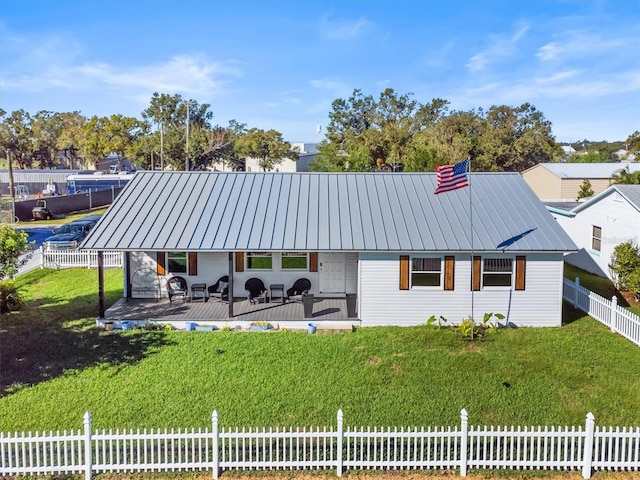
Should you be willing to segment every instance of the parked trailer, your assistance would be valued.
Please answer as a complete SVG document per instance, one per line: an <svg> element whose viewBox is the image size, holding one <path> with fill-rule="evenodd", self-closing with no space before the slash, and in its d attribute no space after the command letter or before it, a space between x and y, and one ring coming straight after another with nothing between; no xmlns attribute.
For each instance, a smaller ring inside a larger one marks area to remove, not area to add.
<svg viewBox="0 0 640 480"><path fill-rule="evenodd" d="M67 194L72 195L110 189L122 187L133 177L133 173L105 174L101 172L96 172L92 174L72 174L67 177Z"/></svg>

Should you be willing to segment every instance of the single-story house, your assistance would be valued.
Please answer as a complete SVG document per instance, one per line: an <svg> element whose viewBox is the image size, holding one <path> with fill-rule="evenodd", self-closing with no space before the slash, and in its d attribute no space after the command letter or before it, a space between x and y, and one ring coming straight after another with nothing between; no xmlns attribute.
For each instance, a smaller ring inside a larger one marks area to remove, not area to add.
<svg viewBox="0 0 640 480"><path fill-rule="evenodd" d="M564 208L559 204L547 205L547 208L577 246L579 251L566 256L565 261L589 272L605 277L612 277L608 267L615 247L630 240L640 245L640 185L620 185L614 184L602 192L581 203L570 203L568 208Z"/></svg>
<svg viewBox="0 0 640 480"><path fill-rule="evenodd" d="M631 173L640 170L640 163L622 162L624 163L541 163L524 171L521 175L539 198L544 201L576 201L578 193L585 180L589 181L594 194L598 194L608 188L612 183L613 175L619 171L628 168Z"/></svg>
<svg viewBox="0 0 640 480"><path fill-rule="evenodd" d="M300 276L311 280L311 292L318 297L340 297L356 293L358 315L362 326L423 324L432 315L443 316L454 324L473 314L480 319L485 312L502 312L510 323L521 326L557 326L561 324L563 256L577 248L518 173L470 173L470 187L436 195L436 173L331 173L137 172L80 247L84 249L125 251L125 296L148 296L151 277L184 276L190 286L196 283L214 284L222 275L229 275L229 298L244 296L245 280L256 276L266 284L278 283L289 287Z"/></svg>

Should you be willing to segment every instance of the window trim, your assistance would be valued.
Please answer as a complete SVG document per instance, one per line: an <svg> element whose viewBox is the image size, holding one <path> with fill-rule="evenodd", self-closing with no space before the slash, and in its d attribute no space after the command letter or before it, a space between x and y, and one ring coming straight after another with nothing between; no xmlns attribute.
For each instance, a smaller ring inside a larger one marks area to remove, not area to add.
<svg viewBox="0 0 640 480"><path fill-rule="evenodd" d="M443 289L444 272L443 257L438 255L413 255L410 257L409 268L409 283L411 289L416 288ZM414 285L414 273L421 274L438 274L438 285ZM418 259L435 260L439 260L439 270L414 270L414 260Z"/></svg>
<svg viewBox="0 0 640 480"><path fill-rule="evenodd" d="M306 252L294 251L288 251L286 252L281 252L280 257L280 270L288 272L293 272L297 271L301 272L305 272L309 271L310 262L309 259L310 255ZM283 260L285 258L302 258L305 257L305 263L306 263L304 268L299 268L285 267Z"/></svg>
<svg viewBox="0 0 640 480"><path fill-rule="evenodd" d="M591 240L591 250L599 254L602 250L602 227L596 225L592 225ZM596 235L596 228L598 231L598 235ZM597 242L597 247L595 246Z"/></svg>
<svg viewBox="0 0 640 480"><path fill-rule="evenodd" d="M245 264L245 271L256 271L258 272L273 271L273 252L263 252L247 251L244 256ZM251 267L251 258L269 258L271 262L270 263L270 267L266 268L261 268Z"/></svg>
<svg viewBox="0 0 640 480"><path fill-rule="evenodd" d="M497 289L514 288L515 268L514 268L516 263L515 258L510 256L509 257L505 257L483 256L481 263L481 281L482 289ZM486 272L485 269L485 262L488 260L500 260L502 261L509 260L511 269L510 272ZM510 281L509 285L486 285L485 279L485 275L507 275L507 273L510 277Z"/></svg>
<svg viewBox="0 0 640 480"><path fill-rule="evenodd" d="M168 251L166 254L166 262L165 269L168 274L188 274L189 270L189 260L188 255L186 251ZM173 259L174 263L178 258L181 259L181 264L184 263L184 271L173 270L171 267Z"/></svg>

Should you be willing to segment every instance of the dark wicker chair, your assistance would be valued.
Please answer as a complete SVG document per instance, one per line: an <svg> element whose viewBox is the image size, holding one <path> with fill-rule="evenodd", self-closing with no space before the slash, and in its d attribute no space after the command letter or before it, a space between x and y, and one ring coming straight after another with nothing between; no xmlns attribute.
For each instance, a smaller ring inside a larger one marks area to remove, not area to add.
<svg viewBox="0 0 640 480"><path fill-rule="evenodd" d="M183 277L179 276L175 276L167 279L167 290L170 303L172 302L173 297L182 296L183 302L186 301L188 294L188 286L187 282Z"/></svg>
<svg viewBox="0 0 640 480"><path fill-rule="evenodd" d="M245 289L250 303L255 304L260 302L265 303L267 302L267 290L262 280L255 278L251 278L246 281L245 285Z"/></svg>
<svg viewBox="0 0 640 480"><path fill-rule="evenodd" d="M300 278L294 282L293 286L287 290L287 296L289 301L293 301L302 302L302 295L308 293L311 288L311 282L306 278Z"/></svg>
<svg viewBox="0 0 640 480"><path fill-rule="evenodd" d="M229 300L229 287L228 289L229 281L229 277L226 275L219 278L215 284L208 287L209 297L218 299L219 302L224 302Z"/></svg>

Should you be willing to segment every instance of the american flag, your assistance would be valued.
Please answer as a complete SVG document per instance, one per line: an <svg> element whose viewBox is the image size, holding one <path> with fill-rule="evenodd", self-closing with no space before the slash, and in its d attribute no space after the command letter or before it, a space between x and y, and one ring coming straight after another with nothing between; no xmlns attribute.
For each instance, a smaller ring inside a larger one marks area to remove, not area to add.
<svg viewBox="0 0 640 480"><path fill-rule="evenodd" d="M469 162L469 158L453 165L440 165L436 167L437 177L437 187L434 193L437 194L469 186L467 177L467 173Z"/></svg>

